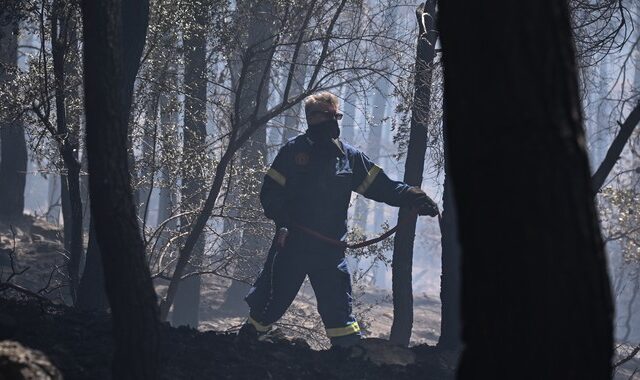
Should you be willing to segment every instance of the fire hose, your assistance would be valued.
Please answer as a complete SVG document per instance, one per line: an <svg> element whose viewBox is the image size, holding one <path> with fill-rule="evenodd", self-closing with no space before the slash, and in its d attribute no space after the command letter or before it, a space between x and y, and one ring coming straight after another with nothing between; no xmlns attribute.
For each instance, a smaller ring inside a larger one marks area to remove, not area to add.
<svg viewBox="0 0 640 380"><path fill-rule="evenodd" d="M326 236L319 232L297 223L293 223L292 227L305 233L310 236L329 244L344 249L356 249L361 248L375 244L386 239L398 231L403 226L418 216L418 209L412 208L410 212L401 219L398 222L395 226L384 233L374 238L359 242L353 243L349 243L345 241L339 240ZM440 212L437 213L439 224L442 222ZM288 231L284 231L285 234L288 234Z"/></svg>

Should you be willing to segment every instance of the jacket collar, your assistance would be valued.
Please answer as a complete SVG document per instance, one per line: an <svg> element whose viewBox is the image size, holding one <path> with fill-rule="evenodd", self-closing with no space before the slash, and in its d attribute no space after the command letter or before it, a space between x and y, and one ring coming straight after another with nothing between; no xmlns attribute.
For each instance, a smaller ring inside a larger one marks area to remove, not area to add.
<svg viewBox="0 0 640 380"><path fill-rule="evenodd" d="M331 139L331 145L335 147L335 149L336 153L340 156L344 156L346 155L343 144L342 143L339 139L340 138L334 138L336 139ZM304 135L305 139L309 145L313 147L316 143L307 132Z"/></svg>

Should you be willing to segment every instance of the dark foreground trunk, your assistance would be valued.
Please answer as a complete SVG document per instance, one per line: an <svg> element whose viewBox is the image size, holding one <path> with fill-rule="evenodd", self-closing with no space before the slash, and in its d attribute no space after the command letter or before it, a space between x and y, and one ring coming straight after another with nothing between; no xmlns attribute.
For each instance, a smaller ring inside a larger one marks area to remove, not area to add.
<svg viewBox="0 0 640 380"><path fill-rule="evenodd" d="M414 186L422 186L424 164L428 138L427 129L429 120L432 70L432 65L435 53L434 49L436 38L434 27L435 5L435 0L431 0L421 6L415 11L418 19L419 33L416 55L416 73L414 102L404 178L405 183ZM406 347L410 341L413 319L412 269L416 222L415 215L411 221L403 226L397 233L394 241L393 262L392 268L394 315L389 341ZM399 222L410 216L411 212L410 208L401 208L398 217Z"/></svg>
<svg viewBox="0 0 640 380"><path fill-rule="evenodd" d="M113 365L113 379L158 379L158 330L159 326L156 297L144 255L144 249L136 216L131 187L127 148L127 124L135 75L137 71L148 24L148 0L86 0L82 2L84 34L85 113L87 118L86 136L90 181L91 213L102 255L106 287L113 319L115 342L115 351Z"/></svg>
<svg viewBox="0 0 640 380"><path fill-rule="evenodd" d="M440 224L441 232L442 262L441 287L440 295L441 301L441 331L438 343L439 348L454 350L458 350L461 345L460 295L461 285L460 247L457 220L457 212L453 192L453 185L447 168L448 150L445 146L445 172L442 219ZM445 145L447 140L445 135Z"/></svg>
<svg viewBox="0 0 640 380"><path fill-rule="evenodd" d="M462 310L464 348L458 372L459 379L509 378L530 379L605 379L611 377L612 333L612 303L603 246L597 221L585 148L574 51L566 2L553 0L501 1L488 3L449 0L441 2L440 24L443 46L445 78L445 107L450 165L458 214L463 269ZM487 44L486 36L491 36L491 44Z"/></svg>
<svg viewBox="0 0 640 380"><path fill-rule="evenodd" d="M19 218L23 215L24 203L24 192L26 180L27 158L27 151L24 127L21 121L14 116L11 111L0 116L0 220L11 221ZM5 26L1 23L7 22L0 16L0 83L9 82L14 79L14 73L17 63L18 30L17 23L12 22Z"/></svg>
<svg viewBox="0 0 640 380"><path fill-rule="evenodd" d="M90 220L89 237L85 265L82 278L79 285L76 306L85 310L106 311L109 306L105 290L103 265L100 250L96 237L94 223Z"/></svg>

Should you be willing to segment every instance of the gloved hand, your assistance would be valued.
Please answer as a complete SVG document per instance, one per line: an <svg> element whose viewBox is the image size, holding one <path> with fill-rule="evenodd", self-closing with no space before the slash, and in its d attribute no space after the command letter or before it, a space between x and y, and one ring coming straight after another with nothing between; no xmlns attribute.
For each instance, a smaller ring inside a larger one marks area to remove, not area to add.
<svg viewBox="0 0 640 380"><path fill-rule="evenodd" d="M276 244L278 248L282 249L286 245L286 241L289 234L289 230L285 227L281 227L277 232L276 239Z"/></svg>
<svg viewBox="0 0 640 380"><path fill-rule="evenodd" d="M291 219L288 208L282 207L277 214L277 216L274 220L279 229L276 233L275 243L279 250L280 249L284 248L289 232L288 227L292 226L291 225Z"/></svg>
<svg viewBox="0 0 640 380"><path fill-rule="evenodd" d="M429 197L426 194L423 190L417 187L412 187L408 190L407 194L410 201L410 205L418 210L418 215L426 215L434 217L438 215L439 211L437 204Z"/></svg>

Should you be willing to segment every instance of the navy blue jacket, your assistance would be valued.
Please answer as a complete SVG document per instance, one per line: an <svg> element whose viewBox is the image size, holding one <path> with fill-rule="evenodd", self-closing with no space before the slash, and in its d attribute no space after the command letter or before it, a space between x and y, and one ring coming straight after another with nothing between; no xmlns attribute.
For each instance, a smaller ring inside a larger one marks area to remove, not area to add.
<svg viewBox="0 0 640 380"><path fill-rule="evenodd" d="M368 198L399 207L409 205L410 201L406 194L410 186L402 182L392 180L363 153L351 146L337 139L330 143L322 145L314 143L306 133L291 140L281 148L264 178L260 198L266 217L275 221L278 227L291 227L292 222L308 227L326 236L343 241L347 232L347 214L352 191L356 191Z"/></svg>

